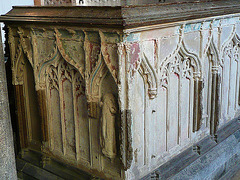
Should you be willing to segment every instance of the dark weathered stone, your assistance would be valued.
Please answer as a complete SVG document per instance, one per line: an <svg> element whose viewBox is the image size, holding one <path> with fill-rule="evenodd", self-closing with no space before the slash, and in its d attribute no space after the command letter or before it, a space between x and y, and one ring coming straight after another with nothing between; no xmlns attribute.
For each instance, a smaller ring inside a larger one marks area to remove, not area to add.
<svg viewBox="0 0 240 180"><path fill-rule="evenodd" d="M63 179L47 171L40 168L29 163L22 161L24 160L17 159L17 164L24 164L24 166L20 169L22 170L18 170L30 177L33 178L39 179L40 176L42 180L43 179L47 179L51 180L51 179L53 180L60 179L58 180Z"/></svg>
<svg viewBox="0 0 240 180"><path fill-rule="evenodd" d="M69 166L53 159L47 156L43 156L39 153L35 151L30 150L25 152L24 152L21 158L22 159L17 158L17 163L16 161L18 174L21 173L23 174L20 176L28 176L32 178L36 178L39 177L43 178L45 177L61 179L78 179L80 180L91 179L94 177L87 173L71 166Z"/></svg>

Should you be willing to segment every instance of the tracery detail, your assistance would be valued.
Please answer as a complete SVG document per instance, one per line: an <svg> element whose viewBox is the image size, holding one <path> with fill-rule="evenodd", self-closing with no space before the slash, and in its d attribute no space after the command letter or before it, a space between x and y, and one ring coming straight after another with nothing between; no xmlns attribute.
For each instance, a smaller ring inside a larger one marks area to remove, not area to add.
<svg viewBox="0 0 240 180"><path fill-rule="evenodd" d="M202 88L201 69L200 62L197 56L187 51L185 46L182 41L182 45L179 50L176 54L167 59L162 63L160 71L160 87L165 88L168 93L172 93L172 88L177 88L176 93L178 93L177 99L175 99L178 103L178 109L175 115L178 120L175 120L178 122L168 122L171 123L177 123L180 127L181 115L181 111L180 103L182 96L184 86L188 81L189 97L189 104L190 102L188 113L189 111L188 119L189 117L188 124L192 126L192 131L195 132L199 130L201 126L202 120ZM175 95L169 94L168 98ZM172 114L170 111L168 113ZM170 83L171 87L169 88Z"/></svg>

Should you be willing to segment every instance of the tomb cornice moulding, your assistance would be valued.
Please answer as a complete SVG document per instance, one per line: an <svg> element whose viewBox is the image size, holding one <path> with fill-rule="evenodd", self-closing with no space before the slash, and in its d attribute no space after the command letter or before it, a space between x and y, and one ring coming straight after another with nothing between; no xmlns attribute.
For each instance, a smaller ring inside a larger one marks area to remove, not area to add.
<svg viewBox="0 0 240 180"><path fill-rule="evenodd" d="M12 22L41 23L67 24L94 27L98 26L109 27L113 27L123 29L136 28L146 26L150 26L158 24L171 23L182 21L199 19L204 18L214 17L232 14L232 15L240 12L240 3L236 0L222 1L202 2L174 3L161 3L144 5L144 4L133 5L127 6L128 5L105 6L36 6L14 6L12 10L5 15L0 16L0 21L8 23Z"/></svg>
<svg viewBox="0 0 240 180"><path fill-rule="evenodd" d="M141 32L145 31L161 29L173 27L186 25L191 24L195 24L199 23L208 22L210 21L212 23L219 21L221 21L225 19L234 18L238 18L240 15L240 13L234 13L236 14L231 14L215 16L199 18L190 20L180 20L175 22L163 23L152 25L135 27L127 29L125 29L122 31L126 34ZM198 30L202 30L201 28Z"/></svg>

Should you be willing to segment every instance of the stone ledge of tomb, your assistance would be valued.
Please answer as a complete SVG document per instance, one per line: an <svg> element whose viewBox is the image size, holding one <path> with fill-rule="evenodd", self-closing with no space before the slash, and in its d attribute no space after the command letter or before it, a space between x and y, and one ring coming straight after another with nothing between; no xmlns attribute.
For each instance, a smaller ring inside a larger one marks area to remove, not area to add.
<svg viewBox="0 0 240 180"><path fill-rule="evenodd" d="M240 5L238 0L233 0L225 1L219 0L221 1L213 1L209 2L201 1L199 2L171 3L143 4L132 5L98 6L79 6L73 5L51 6L14 6L13 9L6 14L1 16L0 20L7 23L14 22L41 23L46 23L67 24L85 26L96 26L113 27L125 29L168 23L213 17L217 18L219 16L240 13Z"/></svg>

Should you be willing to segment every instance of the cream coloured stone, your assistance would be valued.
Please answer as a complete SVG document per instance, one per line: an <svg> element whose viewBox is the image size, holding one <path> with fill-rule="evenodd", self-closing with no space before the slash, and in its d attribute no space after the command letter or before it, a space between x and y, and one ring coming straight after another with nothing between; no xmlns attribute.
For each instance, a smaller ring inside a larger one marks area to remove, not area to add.
<svg viewBox="0 0 240 180"><path fill-rule="evenodd" d="M117 153L116 146L116 141L115 128L116 130L115 124L117 109L117 105L115 99L115 97L111 94L106 94L103 96L103 100L101 103L102 108L101 127L100 141L102 150L102 153L107 157L113 160L115 157Z"/></svg>
<svg viewBox="0 0 240 180"><path fill-rule="evenodd" d="M155 27L148 26L144 31L131 29L129 35L110 29L78 28L72 27L65 30L57 26L51 29L9 26L9 33L10 45L12 56L13 84L27 86L26 80L23 76L27 61L33 69L36 91L46 91L46 103L48 107L46 117L46 131L50 134L43 147L43 151L79 168L83 166L90 172L95 171L104 174L107 178L120 179L139 179L191 146L208 135L216 137L217 129L225 124L239 113L239 43L238 30L231 24L235 21L230 18L221 26L220 20L199 20L199 22L183 22L172 27L163 26ZM28 33L32 40L27 37Z"/></svg>

